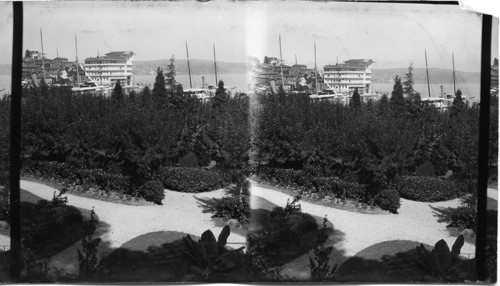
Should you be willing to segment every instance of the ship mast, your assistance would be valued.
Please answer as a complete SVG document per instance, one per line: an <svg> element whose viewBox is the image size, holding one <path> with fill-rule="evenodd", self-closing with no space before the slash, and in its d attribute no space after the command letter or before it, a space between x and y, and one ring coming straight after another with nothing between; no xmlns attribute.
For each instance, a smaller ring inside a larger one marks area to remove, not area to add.
<svg viewBox="0 0 500 286"><path fill-rule="evenodd" d="M285 84L284 80L283 71L282 62L283 64L282 57L281 40L281 36L279 33L279 41L280 57L280 69L282 82L282 86L284 89L284 84Z"/></svg>
<svg viewBox="0 0 500 286"><path fill-rule="evenodd" d="M218 86L217 70L216 60L215 45L213 44L214 60L214 65L215 77L215 81L216 81L215 85Z"/></svg>
<svg viewBox="0 0 500 286"><path fill-rule="evenodd" d="M44 61L44 57L43 40L42 31L40 27L41 48L42 50L41 56L42 62L42 67L44 79L44 82L46 82L46 75Z"/></svg>
<svg viewBox="0 0 500 286"><path fill-rule="evenodd" d="M75 34L75 41L76 57L76 63L77 77L78 87L80 87L80 83L79 70L78 55L77 44L77 38Z"/></svg>
<svg viewBox="0 0 500 286"><path fill-rule="evenodd" d="M317 67L316 50L316 43L314 40L314 50L315 66L315 81L316 93L318 93L318 86L317 71Z"/></svg>
<svg viewBox="0 0 500 286"><path fill-rule="evenodd" d="M192 88L192 82L190 68L189 55L187 41L186 42L186 46L187 62L188 72L189 76L190 88Z"/></svg>
<svg viewBox="0 0 500 286"><path fill-rule="evenodd" d="M425 49L425 53L426 69L427 78L428 92L428 96L431 97L430 93L430 89L429 74L428 69L427 56L426 51Z"/></svg>
<svg viewBox="0 0 500 286"><path fill-rule="evenodd" d="M452 56L453 72L453 80L454 92L454 96L456 93L456 83L455 76L456 78L455 71L454 59L454 55L452 52Z"/></svg>

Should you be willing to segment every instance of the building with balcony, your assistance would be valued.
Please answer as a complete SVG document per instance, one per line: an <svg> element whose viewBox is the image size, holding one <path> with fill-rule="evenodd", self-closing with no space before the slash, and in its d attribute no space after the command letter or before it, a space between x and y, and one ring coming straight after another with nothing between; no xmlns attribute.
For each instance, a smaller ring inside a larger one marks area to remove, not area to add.
<svg viewBox="0 0 500 286"><path fill-rule="evenodd" d="M99 57L85 59L85 75L95 82L99 85L108 86L114 86L119 79L120 83L125 86L129 86L133 85L133 57L134 53L130 51L118 51L116 52L111 52Z"/></svg>
<svg viewBox="0 0 500 286"><path fill-rule="evenodd" d="M352 59L340 64L324 66L324 71L323 75L324 81L329 87L339 92L346 93L352 93L356 87L360 94L372 94L372 70L373 60L369 59Z"/></svg>

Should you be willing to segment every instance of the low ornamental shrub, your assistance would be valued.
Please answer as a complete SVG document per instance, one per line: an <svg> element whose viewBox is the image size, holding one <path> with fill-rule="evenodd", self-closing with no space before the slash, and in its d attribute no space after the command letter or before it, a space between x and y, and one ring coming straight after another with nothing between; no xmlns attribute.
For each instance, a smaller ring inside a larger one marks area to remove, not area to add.
<svg viewBox="0 0 500 286"><path fill-rule="evenodd" d="M161 182L157 180L150 180L152 181L148 181L139 187L138 194L143 198L148 201L151 201L157 204L161 205L164 198L164 188L162 182Z"/></svg>
<svg viewBox="0 0 500 286"><path fill-rule="evenodd" d="M123 175L115 174L108 173L101 169L83 169L77 171L77 175L81 183L85 183L87 184L96 186L107 191L116 191L124 193L127 193L129 189L129 178Z"/></svg>
<svg viewBox="0 0 500 286"><path fill-rule="evenodd" d="M68 180L72 181L76 180L76 174L73 168L69 164L61 162L49 161L40 161L26 160L23 164L24 171L40 177L52 180Z"/></svg>
<svg viewBox="0 0 500 286"><path fill-rule="evenodd" d="M461 186L453 181L442 179L438 177L403 176L397 179L395 186L396 190L399 192L400 196L406 199L425 202L433 202L453 199L457 197L461 191Z"/></svg>
<svg viewBox="0 0 500 286"><path fill-rule="evenodd" d="M364 186L360 184L353 182L347 182L336 178L330 177L316 177L312 179L313 183L316 187L319 193L327 194L338 198L354 200L359 201L364 201L366 196L366 190Z"/></svg>
<svg viewBox="0 0 500 286"><path fill-rule="evenodd" d="M229 197L224 197L218 200L215 207L215 213L212 217L220 217L227 221L227 220L231 219L235 219L242 224L248 222L250 214L250 210L249 197L247 196L227 196Z"/></svg>
<svg viewBox="0 0 500 286"><path fill-rule="evenodd" d="M284 187L288 187L298 189L312 189L314 186L310 176L305 172L300 170L279 168L259 167L256 173L258 177L262 180Z"/></svg>
<svg viewBox="0 0 500 286"><path fill-rule="evenodd" d="M378 205L381 209L390 211L392 213L396 213L400 206L400 196L398 192L398 191L391 189L383 189L377 196L375 200L376 205Z"/></svg>
<svg viewBox="0 0 500 286"><path fill-rule="evenodd" d="M477 215L476 209L474 205L463 205L465 206L460 206L452 210L450 218L451 223L447 226L452 227L456 227L460 229L471 229L476 232L476 228L477 222L476 223Z"/></svg>
<svg viewBox="0 0 500 286"><path fill-rule="evenodd" d="M431 177L436 175L436 172L434 166L430 161L427 161L425 162L417 168L415 172L416 176L429 176Z"/></svg>
<svg viewBox="0 0 500 286"><path fill-rule="evenodd" d="M165 188L176 191L192 193L204 192L214 190L224 186L224 180L220 173L215 171L196 168L167 167L169 168L162 168L159 172L159 176Z"/></svg>
<svg viewBox="0 0 500 286"><path fill-rule="evenodd" d="M179 166L181 167L192 168L200 167L199 166L198 158L195 153L191 152L190 152L183 156L179 162Z"/></svg>

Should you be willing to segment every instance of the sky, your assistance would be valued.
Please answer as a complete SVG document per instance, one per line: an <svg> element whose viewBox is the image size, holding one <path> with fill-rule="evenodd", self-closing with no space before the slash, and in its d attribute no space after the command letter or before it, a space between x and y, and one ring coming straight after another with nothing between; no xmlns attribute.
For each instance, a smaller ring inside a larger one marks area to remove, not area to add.
<svg viewBox="0 0 500 286"><path fill-rule="evenodd" d="M167 59L172 55L179 59L186 57L185 44L188 43L190 58L213 60L212 44L216 45L217 61L245 62L248 55L261 59L266 55L279 57L279 34L282 40L282 55L285 63L294 64L296 55L298 62L312 66L314 62L314 41L317 46L317 63L320 68L327 64L354 58L369 58L375 61L375 68L407 67L411 61L416 68L425 66L424 50L427 51L429 67L452 69L451 54L455 53L455 69L465 71L480 71L481 15L452 5L392 4L383 3L309 2L260 1L242 2L214 1L205 3L192 1L188 2L69 2L24 2L24 49L41 50L40 28L43 32L44 52L50 57L56 57L56 48L61 56L75 59L75 34L78 39L78 60L116 50L131 50L136 53L135 60ZM7 40L0 47L0 63L11 63L12 12L10 3L0 3L0 38Z"/></svg>

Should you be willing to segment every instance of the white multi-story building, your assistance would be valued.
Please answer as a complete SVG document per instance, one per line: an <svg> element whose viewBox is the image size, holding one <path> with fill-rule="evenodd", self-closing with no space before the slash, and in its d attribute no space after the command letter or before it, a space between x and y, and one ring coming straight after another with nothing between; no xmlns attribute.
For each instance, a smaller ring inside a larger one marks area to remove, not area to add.
<svg viewBox="0 0 500 286"><path fill-rule="evenodd" d="M371 75L373 60L369 59L352 59L340 64L324 66L324 82L337 91L345 93L345 92L352 93L356 87L358 91L361 94L367 93L372 94L372 88Z"/></svg>
<svg viewBox="0 0 500 286"><path fill-rule="evenodd" d="M85 59L85 65L84 67L86 76L97 83L99 85L110 86L114 86L119 79L122 86L129 86L133 85L133 57L134 53L130 51L118 51L108 53L101 57L89 58Z"/></svg>

